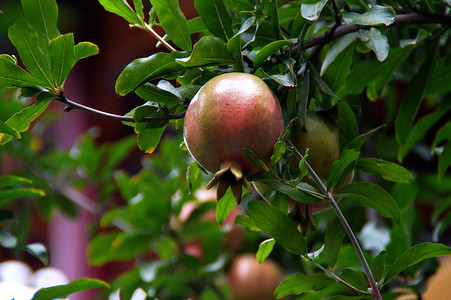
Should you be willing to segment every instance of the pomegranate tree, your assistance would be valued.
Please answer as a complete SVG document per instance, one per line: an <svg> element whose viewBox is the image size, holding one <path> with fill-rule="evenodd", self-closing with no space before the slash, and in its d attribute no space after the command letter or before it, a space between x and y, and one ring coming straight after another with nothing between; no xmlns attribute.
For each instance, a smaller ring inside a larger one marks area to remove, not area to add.
<svg viewBox="0 0 451 300"><path fill-rule="evenodd" d="M283 130L283 122L280 104L277 98L270 88L259 78L253 75L244 73L226 73L213 78L202 87L192 100L187 110L184 123L184 139L189 152L203 168L215 174L213 179L207 185L207 189L212 187L219 182L217 193L217 200L221 199L230 185L237 203L240 203L243 185L250 194L253 190L245 177L262 171L261 167L251 161L245 154L244 148L252 150L263 162L268 163L275 143Z"/></svg>

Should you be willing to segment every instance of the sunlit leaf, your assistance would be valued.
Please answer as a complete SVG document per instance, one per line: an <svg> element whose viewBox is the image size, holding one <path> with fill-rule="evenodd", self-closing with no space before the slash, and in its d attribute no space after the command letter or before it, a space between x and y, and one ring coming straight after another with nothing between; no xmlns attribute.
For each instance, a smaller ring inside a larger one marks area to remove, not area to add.
<svg viewBox="0 0 451 300"><path fill-rule="evenodd" d="M21 137L20 133L14 128L10 126L4 122L0 120L0 132L1 134L5 134L10 135L17 139L20 139Z"/></svg>
<svg viewBox="0 0 451 300"><path fill-rule="evenodd" d="M79 278L65 285L61 285L44 288L42 288L35 293L32 300L45 300L61 298L67 298L71 294L78 292L83 291L90 289L99 288L109 289L109 285L105 282L100 280L95 279L83 278Z"/></svg>
<svg viewBox="0 0 451 300"><path fill-rule="evenodd" d="M185 58L180 58L176 61L181 65L185 67L197 67L218 64L230 64L234 63L234 60L228 51L227 46L224 41L219 38L210 36L206 36L201 38L194 46L193 50L190 56Z"/></svg>
<svg viewBox="0 0 451 300"><path fill-rule="evenodd" d="M322 9L323 9L327 2L327 0L318 0L317 2L313 3L308 3L304 4L304 2L301 6L301 16L310 21L316 21L319 17L321 13Z"/></svg>
<svg viewBox="0 0 451 300"><path fill-rule="evenodd" d="M145 100L161 104L161 105L168 106L176 104L180 104L184 101L173 94L158 87L149 83L145 83L137 88L135 91L136 94Z"/></svg>
<svg viewBox="0 0 451 300"><path fill-rule="evenodd" d="M131 24L140 24L141 22L139 18L133 9L128 5L127 1L121 0L99 0L99 2L104 8L104 9L108 11L116 14L120 16L126 20Z"/></svg>
<svg viewBox="0 0 451 300"><path fill-rule="evenodd" d="M26 20L21 19L13 25L9 27L8 36L16 48L27 70L39 79L44 82L46 87L53 88L53 81L49 62L46 53L47 49L43 49L42 46L44 37L40 36Z"/></svg>
<svg viewBox="0 0 451 300"><path fill-rule="evenodd" d="M75 63L75 52L74 37L72 33L70 33L65 35L61 35L51 40L49 45L48 54L49 52L51 70L56 86L61 86L64 82Z"/></svg>
<svg viewBox="0 0 451 300"><path fill-rule="evenodd" d="M58 10L57 4L55 0L21 0L25 17L27 18L27 20L38 32L46 37L48 41L58 36L59 32L57 28Z"/></svg>
<svg viewBox="0 0 451 300"><path fill-rule="evenodd" d="M215 36L225 41L229 39L233 36L232 23L232 17L229 11L225 5L224 0L195 0L194 3L196 10L201 17L203 22L209 31Z"/></svg>
<svg viewBox="0 0 451 300"><path fill-rule="evenodd" d="M155 150L159 143L163 134L163 133L167 126L168 122L159 122L157 123L151 123L147 124L145 128L138 135L137 139L139 148L147 154L151 154Z"/></svg>
<svg viewBox="0 0 451 300"><path fill-rule="evenodd" d="M76 45L75 46L75 57L76 61L86 58L90 56L96 55L100 52L98 46L90 42L81 42Z"/></svg>
<svg viewBox="0 0 451 300"><path fill-rule="evenodd" d="M394 22L395 12L393 8L389 6L374 5L366 12L361 14L353 12L350 12L343 14L343 18L347 25L348 24L371 25L376 25L383 24L387 26Z"/></svg>
<svg viewBox="0 0 451 300"><path fill-rule="evenodd" d="M261 243L260 244L258 250L256 254L257 260L260 264L269 256L272 251L275 244L275 241L272 237L271 239L267 239Z"/></svg>
<svg viewBox="0 0 451 300"><path fill-rule="evenodd" d="M178 0L151 0L154 9L156 10L160 24L162 25L168 37L178 46L184 50L189 51L191 50L191 41L189 28L188 23L183 13L180 9Z"/></svg>

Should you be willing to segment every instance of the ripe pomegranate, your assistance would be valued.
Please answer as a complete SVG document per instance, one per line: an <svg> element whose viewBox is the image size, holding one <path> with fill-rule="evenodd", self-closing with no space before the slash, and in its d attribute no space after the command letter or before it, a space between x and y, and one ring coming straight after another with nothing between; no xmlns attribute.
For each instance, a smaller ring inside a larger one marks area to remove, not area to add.
<svg viewBox="0 0 451 300"><path fill-rule="evenodd" d="M245 176L254 174L262 171L261 167L251 161L245 154L244 148L251 149L263 162L268 163L275 143L283 130L283 123L281 109L278 99L269 87L259 78L253 75L244 73L226 73L213 78L202 87L192 100L186 112L184 124L184 137L185 143L190 153L202 167L216 175L207 186L207 190L219 182L217 193L217 200L221 199L230 185L238 205L241 199L242 187L243 185L249 193L253 191Z"/></svg>
<svg viewBox="0 0 451 300"><path fill-rule="evenodd" d="M278 285L283 280L281 268L273 261L267 258L261 265L257 260L255 256L251 254L241 254L235 258L231 265L228 275L229 282L232 294L232 299L237 300L267 300L274 299L273 294Z"/></svg>
<svg viewBox="0 0 451 300"><path fill-rule="evenodd" d="M300 121L294 125L290 138L294 146L304 155L306 148L309 149L307 161L320 178L327 179L329 175L332 165L339 157L339 146L338 127L333 121L322 116L312 111L308 111L306 117L305 126L306 132L302 132L302 125ZM312 204L305 204L292 200L292 207L294 207L292 215L296 222L300 223L301 229L309 224L314 228L313 220L310 215L318 213L330 208L329 204L324 201ZM264 192L270 187L260 182L253 182L258 193L263 197ZM352 182L353 176L352 172L341 186L335 188L335 191ZM303 181L318 189L320 189L313 180L305 177ZM299 160L294 157L289 162L292 167L297 167Z"/></svg>

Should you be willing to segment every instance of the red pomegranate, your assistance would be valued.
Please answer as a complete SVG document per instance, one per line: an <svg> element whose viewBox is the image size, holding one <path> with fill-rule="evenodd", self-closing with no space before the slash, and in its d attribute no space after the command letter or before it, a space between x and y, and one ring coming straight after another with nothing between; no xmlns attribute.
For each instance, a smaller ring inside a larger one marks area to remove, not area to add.
<svg viewBox="0 0 451 300"><path fill-rule="evenodd" d="M249 193L253 192L245 176L254 174L262 171L261 167L251 161L245 154L244 148L250 149L265 163L269 162L273 147L283 130L283 123L281 109L278 99L269 87L259 78L253 75L244 73L226 73L213 78L202 87L192 100L187 110L184 123L184 138L186 146L191 154L201 166L215 175L206 188L210 188L219 182L217 193L217 200L221 199L230 185L238 205L241 199L242 187L243 185Z"/></svg>

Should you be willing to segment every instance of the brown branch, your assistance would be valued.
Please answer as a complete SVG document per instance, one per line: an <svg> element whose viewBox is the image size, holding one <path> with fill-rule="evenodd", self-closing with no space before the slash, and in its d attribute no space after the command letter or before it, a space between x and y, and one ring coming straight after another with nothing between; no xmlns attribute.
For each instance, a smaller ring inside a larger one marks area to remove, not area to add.
<svg viewBox="0 0 451 300"><path fill-rule="evenodd" d="M65 109L66 112L71 111L69 110L77 109L85 111L94 115L100 116L106 118L115 120L128 122L137 123L133 117L125 116L114 114L88 107L68 99L63 95L54 99L58 101L67 105ZM162 122L177 119L182 119L185 115L186 111L176 113L167 113L164 115L156 117L149 117L141 119L139 122L143 123L144 122L150 123L157 122Z"/></svg>
<svg viewBox="0 0 451 300"><path fill-rule="evenodd" d="M395 16L395 22L387 27L401 26L413 24L421 25L422 24L441 24L447 26L451 26L451 15L437 14L415 13L410 13L406 14ZM351 24L349 25L344 25L340 26L331 32L326 32L303 41L301 49L308 49L315 46L321 46L330 42L340 37L350 33L355 32L361 29L366 29L372 27L364 25ZM296 46L292 50L294 54L297 50Z"/></svg>

